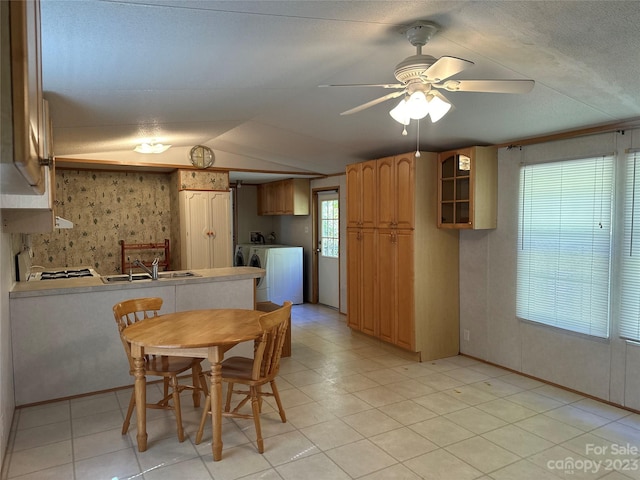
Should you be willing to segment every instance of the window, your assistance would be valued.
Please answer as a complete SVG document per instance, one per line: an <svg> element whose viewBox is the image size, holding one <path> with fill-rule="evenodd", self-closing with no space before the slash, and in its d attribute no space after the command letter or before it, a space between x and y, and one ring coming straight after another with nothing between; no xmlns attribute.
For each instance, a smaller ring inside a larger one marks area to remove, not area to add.
<svg viewBox="0 0 640 480"><path fill-rule="evenodd" d="M338 258L339 248L339 203L337 199L321 200L321 232L320 236L321 246L321 256Z"/></svg>
<svg viewBox="0 0 640 480"><path fill-rule="evenodd" d="M640 150L628 154L626 158L625 179L625 191L623 211L623 235L620 259L620 336L631 340L640 341Z"/></svg>
<svg viewBox="0 0 640 480"><path fill-rule="evenodd" d="M517 317L541 323L572 331L605 338L609 336L609 294L613 189L613 156L525 165L520 170L520 206L518 236L517 286Z"/></svg>

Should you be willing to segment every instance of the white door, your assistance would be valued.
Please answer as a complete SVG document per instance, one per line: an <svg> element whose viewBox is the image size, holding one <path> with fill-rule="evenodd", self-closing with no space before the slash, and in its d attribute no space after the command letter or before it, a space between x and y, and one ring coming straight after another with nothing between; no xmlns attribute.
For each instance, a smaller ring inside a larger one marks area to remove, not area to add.
<svg viewBox="0 0 640 480"><path fill-rule="evenodd" d="M229 267L233 265L231 229L230 208L230 196L229 192L210 192L209 205L210 224L209 225L210 238L212 251L212 260L209 268Z"/></svg>
<svg viewBox="0 0 640 480"><path fill-rule="evenodd" d="M318 192L318 210L317 214L318 222L318 299L319 303L339 309L339 198L336 192Z"/></svg>

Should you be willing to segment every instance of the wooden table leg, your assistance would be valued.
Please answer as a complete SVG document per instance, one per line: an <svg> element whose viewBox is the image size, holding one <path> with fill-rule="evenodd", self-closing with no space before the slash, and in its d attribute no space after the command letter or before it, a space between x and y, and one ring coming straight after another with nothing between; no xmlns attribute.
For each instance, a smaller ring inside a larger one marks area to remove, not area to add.
<svg viewBox="0 0 640 480"><path fill-rule="evenodd" d="M222 420L222 385L221 364L223 357L223 353L219 347L211 347L209 350L209 360L211 364L211 385L210 389L211 403L212 433L212 448L213 460L217 461L221 460L223 443L222 442L221 424Z"/></svg>
<svg viewBox="0 0 640 480"><path fill-rule="evenodd" d="M134 388L136 407L137 435L138 450L142 452L146 451L147 447L146 416L146 381L143 354L141 348L132 345L132 355L134 358L134 369L135 381Z"/></svg>

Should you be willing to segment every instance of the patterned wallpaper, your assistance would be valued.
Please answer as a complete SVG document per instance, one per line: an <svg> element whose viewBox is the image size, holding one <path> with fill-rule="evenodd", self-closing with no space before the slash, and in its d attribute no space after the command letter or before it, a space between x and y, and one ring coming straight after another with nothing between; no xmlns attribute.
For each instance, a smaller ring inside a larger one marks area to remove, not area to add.
<svg viewBox="0 0 640 480"><path fill-rule="evenodd" d="M56 229L50 234L32 234L32 245L34 253L33 264L48 268L90 266L103 275L121 273L120 240L130 243L163 243L165 239L171 239L171 269L179 269L180 262L178 208L177 193L179 189L208 190L228 190L228 172L209 170L177 170L172 173L128 172L117 172L102 170L57 170L56 171L56 197L59 203L55 214L74 222L74 229ZM164 250L131 253L131 259L138 258L144 261L151 261L155 255L163 258Z"/></svg>
<svg viewBox="0 0 640 480"><path fill-rule="evenodd" d="M128 243L159 243L169 238L172 218L169 195L171 176L165 173L60 170L56 170L56 197L59 202L56 214L75 223L73 229L57 229L49 234L32 234L32 245L34 252L33 264L47 267L66 267L91 266L102 275L120 273L120 239ZM154 252L147 256L141 255L142 260L152 257Z"/></svg>

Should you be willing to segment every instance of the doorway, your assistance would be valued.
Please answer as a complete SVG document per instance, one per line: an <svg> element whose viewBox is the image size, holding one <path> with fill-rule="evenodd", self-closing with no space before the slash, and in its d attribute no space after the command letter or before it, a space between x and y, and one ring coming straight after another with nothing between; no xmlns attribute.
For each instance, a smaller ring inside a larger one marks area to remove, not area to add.
<svg viewBox="0 0 640 480"><path fill-rule="evenodd" d="M340 234L339 195L338 190L334 187L326 190L321 189L313 191L314 223L314 272L315 277L313 297L315 303L320 303L338 309L340 305L339 258L340 245L339 238Z"/></svg>

